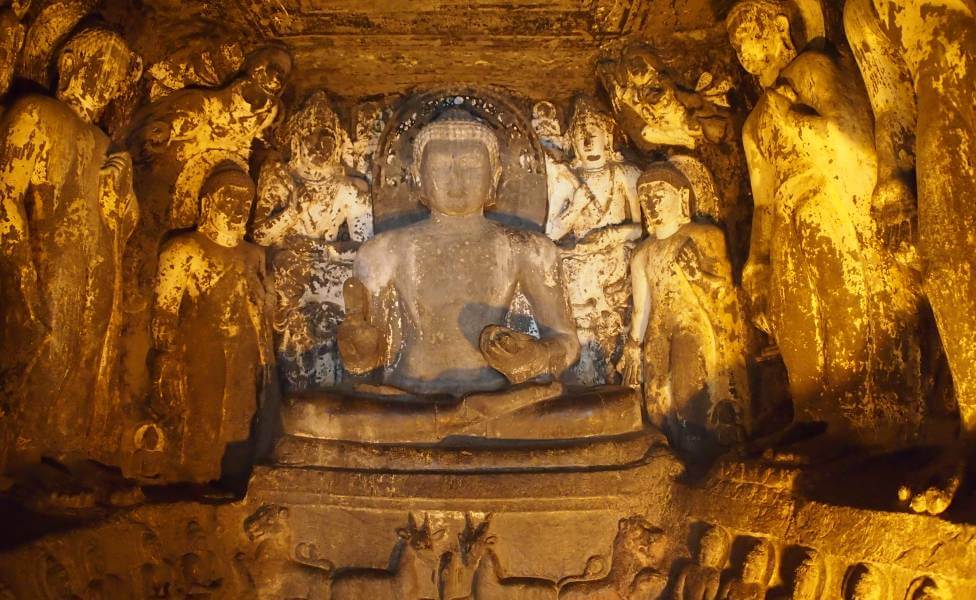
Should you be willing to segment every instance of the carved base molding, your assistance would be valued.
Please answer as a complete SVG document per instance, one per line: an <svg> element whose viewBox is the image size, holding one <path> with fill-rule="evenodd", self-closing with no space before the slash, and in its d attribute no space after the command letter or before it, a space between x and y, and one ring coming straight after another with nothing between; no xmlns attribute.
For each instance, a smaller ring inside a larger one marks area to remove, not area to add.
<svg viewBox="0 0 976 600"><path fill-rule="evenodd" d="M912 599L922 580L936 582L947 598L976 598L976 528L929 517L837 507L798 498L790 472L738 463L719 467L694 485L679 481L681 466L666 454L620 470L526 473L387 473L284 467L258 467L243 501L230 503L197 502L142 506L95 526L52 535L0 556L0 580L16 598L126 597L305 598L584 598L612 588L630 590L631 597L655 597L670 590L686 571L696 567L699 542L706 531L719 531L725 543L722 581L738 578L748 551L763 543L770 552L770 593L789 596L794 570L804 558L815 554L819 570L818 599L842 598L853 577L868 568L882 576L885 600Z"/></svg>

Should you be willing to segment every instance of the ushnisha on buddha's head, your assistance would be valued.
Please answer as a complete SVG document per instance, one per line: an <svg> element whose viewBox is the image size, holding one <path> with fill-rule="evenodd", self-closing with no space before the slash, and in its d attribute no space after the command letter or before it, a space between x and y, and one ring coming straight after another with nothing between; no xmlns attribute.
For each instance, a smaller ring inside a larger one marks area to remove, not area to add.
<svg viewBox="0 0 976 600"><path fill-rule="evenodd" d="M201 223L198 230L220 246L231 247L237 246L244 238L255 194L255 184L248 174L234 164L218 166L205 182L201 190Z"/></svg>
<svg viewBox="0 0 976 600"><path fill-rule="evenodd" d="M692 187L686 176L671 163L662 161L650 165L639 178L637 184L638 195L648 231L660 239L667 237L675 232L682 225L691 221L693 196Z"/></svg>
<svg viewBox="0 0 976 600"><path fill-rule="evenodd" d="M792 29L798 22L796 11L791 3L779 0L742 0L730 10L725 22L731 43L744 69L751 74L759 78L761 85L765 88L773 86L782 70L788 66L797 56L797 46L792 34Z"/></svg>
<svg viewBox="0 0 976 600"><path fill-rule="evenodd" d="M451 109L424 127L417 136L413 144L414 176L422 201L435 215L462 216L481 213L494 204L496 190L502 173L499 142L493 130L466 111L459 109Z"/></svg>

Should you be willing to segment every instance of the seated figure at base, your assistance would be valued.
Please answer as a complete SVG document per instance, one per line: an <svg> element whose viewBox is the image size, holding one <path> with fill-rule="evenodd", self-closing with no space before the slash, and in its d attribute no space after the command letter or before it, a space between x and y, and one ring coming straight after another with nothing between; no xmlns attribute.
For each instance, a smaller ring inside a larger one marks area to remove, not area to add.
<svg viewBox="0 0 976 600"><path fill-rule="evenodd" d="M509 228L486 218L502 172L498 139L492 130L461 109L451 109L422 129L414 142L415 181L431 215L424 221L377 235L361 247L345 291L346 317L338 332L338 346L346 369L359 376L381 370L383 385L354 388L355 399L333 393L288 400L282 416L287 435L375 443L434 443L452 436L492 437L498 439L547 439L628 433L643 429L639 400L628 390L599 391L570 396L557 380L578 358L580 348L564 291L557 247L541 233ZM519 290L529 300L541 335L537 337L505 327L511 302Z"/></svg>

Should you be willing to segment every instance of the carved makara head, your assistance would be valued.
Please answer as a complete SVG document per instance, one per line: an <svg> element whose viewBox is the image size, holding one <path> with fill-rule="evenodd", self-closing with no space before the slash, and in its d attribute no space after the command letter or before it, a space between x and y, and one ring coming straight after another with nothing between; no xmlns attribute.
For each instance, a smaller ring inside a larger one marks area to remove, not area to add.
<svg viewBox="0 0 976 600"><path fill-rule="evenodd" d="M613 134L615 123L608 113L597 108L594 102L587 98L582 98L577 101L573 117L568 128L567 133L573 149L577 163L585 169L599 169L603 167L614 153L613 148Z"/></svg>
<svg viewBox="0 0 976 600"><path fill-rule="evenodd" d="M78 33L65 44L59 56L58 65L59 76L57 94L58 98L72 107L84 118L92 122L96 121L110 102L119 96L131 85L138 81L142 73L142 60L128 48L121 36L106 29L90 28Z"/></svg>
<svg viewBox="0 0 976 600"><path fill-rule="evenodd" d="M269 46L257 50L248 55L245 63L244 70L248 79L259 87L265 93L272 96L280 96L287 83L293 67L293 61L291 55L286 49L275 46Z"/></svg>
<svg viewBox="0 0 976 600"><path fill-rule="evenodd" d="M783 69L790 64L797 55L797 46L791 31L798 20L796 9L792 4L781 0L741 0L729 13L725 23L731 42L744 69L751 74L757 76L764 88L772 86Z"/></svg>
<svg viewBox="0 0 976 600"><path fill-rule="evenodd" d="M650 165L637 181L637 192L647 226L652 232L657 229L673 227L690 221L693 213L693 204L695 197L691 184L686 176L670 162L662 161Z"/></svg>
<svg viewBox="0 0 976 600"><path fill-rule="evenodd" d="M255 195L255 186L252 178L233 163L224 163L215 169L201 188L201 219L199 231L215 242L226 247L236 246L244 237Z"/></svg>
<svg viewBox="0 0 976 600"><path fill-rule="evenodd" d="M327 94L323 91L317 91L308 98L300 111L296 113L289 119L287 127L292 154L291 163L306 176L312 176L317 172L331 169L339 164L343 149L349 142L348 136L341 124L338 116L333 109Z"/></svg>
<svg viewBox="0 0 976 600"><path fill-rule="evenodd" d="M478 213L494 204L495 194L502 171L499 141L493 130L463 109L450 109L438 118L425 126L418 134L413 144L414 170L414 181L419 184L422 201L434 212L455 216Z"/></svg>

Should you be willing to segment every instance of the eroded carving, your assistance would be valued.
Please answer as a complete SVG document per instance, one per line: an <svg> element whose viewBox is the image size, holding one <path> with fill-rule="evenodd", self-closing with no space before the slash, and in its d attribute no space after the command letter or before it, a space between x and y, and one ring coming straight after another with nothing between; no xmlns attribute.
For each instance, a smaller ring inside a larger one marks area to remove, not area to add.
<svg viewBox="0 0 976 600"><path fill-rule="evenodd" d="M720 589L722 569L726 566L729 542L727 531L718 526L710 526L699 539L697 555L694 562L687 565L678 573L674 588L675 599L686 600L715 600L718 596Z"/></svg>
<svg viewBox="0 0 976 600"><path fill-rule="evenodd" d="M743 562L741 572L736 579L731 580L724 585L719 595L720 600L764 600L775 568L775 550L773 546L764 540L756 540L752 548L748 551Z"/></svg>
<svg viewBox="0 0 976 600"><path fill-rule="evenodd" d="M693 149L703 141L718 142L725 138L729 127L730 114L727 95L732 86L728 79L717 80L710 72L702 73L693 89L681 86L654 50L645 44L635 43L624 49L618 61L598 64L598 73L612 100L614 111L628 135L650 146L673 146Z"/></svg>

